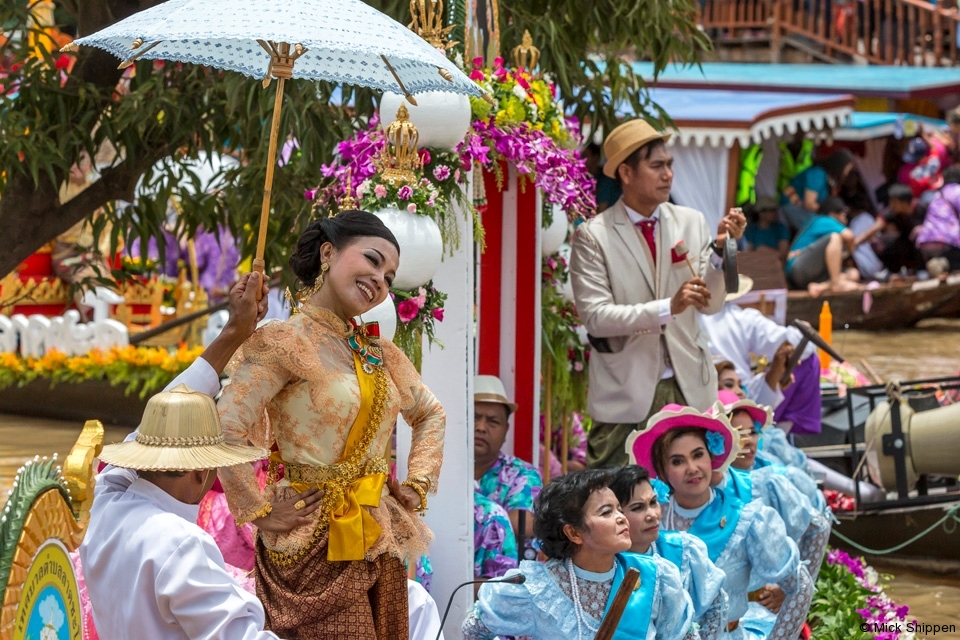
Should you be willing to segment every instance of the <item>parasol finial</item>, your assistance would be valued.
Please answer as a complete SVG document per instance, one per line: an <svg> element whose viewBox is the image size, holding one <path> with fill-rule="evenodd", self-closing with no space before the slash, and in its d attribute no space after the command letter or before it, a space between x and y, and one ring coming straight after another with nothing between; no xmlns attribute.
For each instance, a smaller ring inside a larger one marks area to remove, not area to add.
<svg viewBox="0 0 960 640"><path fill-rule="evenodd" d="M386 145L378 160L381 176L392 185L399 182L408 184L416 182L416 176L414 172L420 165L420 159L417 150L417 146L419 135L415 126L409 119L409 113L405 105L401 103L395 120L385 130Z"/></svg>

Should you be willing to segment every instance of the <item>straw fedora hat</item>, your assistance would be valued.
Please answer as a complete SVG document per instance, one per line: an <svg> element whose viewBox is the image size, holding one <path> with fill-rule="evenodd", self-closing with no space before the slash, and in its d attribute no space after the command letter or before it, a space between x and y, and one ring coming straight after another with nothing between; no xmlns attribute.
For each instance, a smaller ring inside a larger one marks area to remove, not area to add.
<svg viewBox="0 0 960 640"><path fill-rule="evenodd" d="M194 391L182 384L169 391L157 394L148 401L136 438L122 443L103 446L100 459L104 462L118 467L144 471L184 471L213 469L247 463L265 458L270 454L263 448L224 443L215 401L205 394Z"/></svg>
<svg viewBox="0 0 960 640"><path fill-rule="evenodd" d="M603 146L604 154L607 159L603 169L604 174L608 177L615 178L617 169L635 150L652 141L659 139L668 141L672 134L659 132L642 118L638 118L624 123L615 128L606 139Z"/></svg>
<svg viewBox="0 0 960 640"><path fill-rule="evenodd" d="M503 404L507 406L511 412L515 412L518 408L517 404L509 401L506 396L504 387L502 382L497 376L487 375L477 375L474 380L474 388L475 386L474 398L475 402L490 402Z"/></svg>
<svg viewBox="0 0 960 640"><path fill-rule="evenodd" d="M745 295L751 291L754 285L753 279L740 273L739 276L739 282L737 291L733 292L727 293L725 297L725 302L731 302Z"/></svg>

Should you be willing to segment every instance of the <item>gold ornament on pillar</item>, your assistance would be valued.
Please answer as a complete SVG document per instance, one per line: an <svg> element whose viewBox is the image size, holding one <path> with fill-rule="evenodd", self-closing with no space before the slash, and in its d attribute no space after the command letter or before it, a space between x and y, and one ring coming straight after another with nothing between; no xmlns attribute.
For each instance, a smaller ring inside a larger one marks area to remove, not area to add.
<svg viewBox="0 0 960 640"><path fill-rule="evenodd" d="M415 170L419 168L421 163L417 150L419 135L415 126L409 119L409 114L405 105L401 104L397 112L397 119L388 126L385 131L386 145L378 160L378 165L383 179L392 185L398 183L413 184L417 180Z"/></svg>
<svg viewBox="0 0 960 640"><path fill-rule="evenodd" d="M444 15L443 0L411 0L410 9L412 20L409 27L435 48L447 50L459 43L448 41L448 35L453 29L455 25L443 26Z"/></svg>
<svg viewBox="0 0 960 640"><path fill-rule="evenodd" d="M352 168L348 168L347 175L347 184L345 194L340 202L339 209L341 211L354 210L358 208L356 200L352 196L353 191L352 182Z"/></svg>
<svg viewBox="0 0 960 640"><path fill-rule="evenodd" d="M513 48L511 54L515 69L526 69L535 79L539 74L535 75L534 72L539 63L541 52L533 43L532 37L529 31L525 29L522 37L521 44Z"/></svg>

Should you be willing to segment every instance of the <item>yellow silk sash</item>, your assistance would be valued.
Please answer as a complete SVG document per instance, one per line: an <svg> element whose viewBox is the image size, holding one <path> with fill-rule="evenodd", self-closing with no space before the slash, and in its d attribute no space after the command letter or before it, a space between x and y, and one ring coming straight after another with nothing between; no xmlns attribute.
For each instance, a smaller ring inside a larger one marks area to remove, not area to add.
<svg viewBox="0 0 960 640"><path fill-rule="evenodd" d="M315 486L324 491L322 510L329 515L328 561L348 561L363 560L366 553L380 537L381 527L365 507L379 508L382 490L387 478L386 473L373 473L362 476L363 468L359 463L367 453L358 450L364 439L364 432L368 427L375 429L380 425L369 425L376 390L375 376L363 372L361 358L354 352L354 359L361 395L360 408L349 433L341 463L355 461L353 474L337 474L331 479L313 483L291 482L291 486L299 493Z"/></svg>

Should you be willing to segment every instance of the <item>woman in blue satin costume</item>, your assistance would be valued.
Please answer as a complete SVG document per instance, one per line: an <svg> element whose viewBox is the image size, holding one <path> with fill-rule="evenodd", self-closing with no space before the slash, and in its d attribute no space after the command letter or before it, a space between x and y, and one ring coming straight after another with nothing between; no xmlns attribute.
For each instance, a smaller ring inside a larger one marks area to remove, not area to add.
<svg viewBox="0 0 960 640"><path fill-rule="evenodd" d="M545 563L522 561L518 570L508 570L506 577L520 573L526 577L523 584L487 583L481 586L476 604L463 624L464 640L489 640L499 636L526 636L536 640L593 640L604 616L627 570L635 567L641 574L640 586L632 593L613 640L694 640L699 638L692 620L692 604L682 586L678 569L667 561L630 553L631 540L628 523L613 492L608 487L609 473L598 470L568 473L546 486L535 502L535 535L541 542L541 550L549 559Z"/></svg>
<svg viewBox="0 0 960 640"><path fill-rule="evenodd" d="M739 431L741 450L725 477L716 479L715 486L722 491L731 492L743 501L758 499L765 505L776 510L785 523L788 535L797 543L801 559L811 576L818 576L832 524L825 513L825 502L814 484L814 491L821 496L818 505L812 504L804 492L794 484L787 467L775 464L763 465L758 468L756 464L757 445L760 435L772 421L772 412L769 408L760 406L748 399L740 399L728 392L720 391L719 397L732 426Z"/></svg>
<svg viewBox="0 0 960 640"><path fill-rule="evenodd" d="M798 635L808 612L814 584L800 562L797 546L787 535L784 523L775 511L755 500L745 502L710 487L712 471L723 471L737 455L739 435L726 418L720 405L716 407L716 416L676 405L669 405L650 418L644 430L634 433L627 442L633 462L646 466L670 487L671 493L662 510L663 528L684 531L697 536L705 543L710 558L727 575L724 587L729 599L727 637L737 640L764 638L772 640L794 640ZM761 634L755 634L740 622L747 613L750 598L778 611L772 628ZM783 594L783 602L775 602L776 591ZM763 585L751 594L753 584Z"/></svg>
<svg viewBox="0 0 960 640"><path fill-rule="evenodd" d="M684 589L690 597L694 608L694 619L699 628L701 640L717 640L725 630L727 603L727 596L723 589L725 574L709 559L706 546L700 539L685 532L660 530L661 509L657 494L651 485L648 470L636 465L628 465L613 471L610 487L614 492L630 525L632 545L631 552L659 556L671 562L679 569Z"/></svg>

